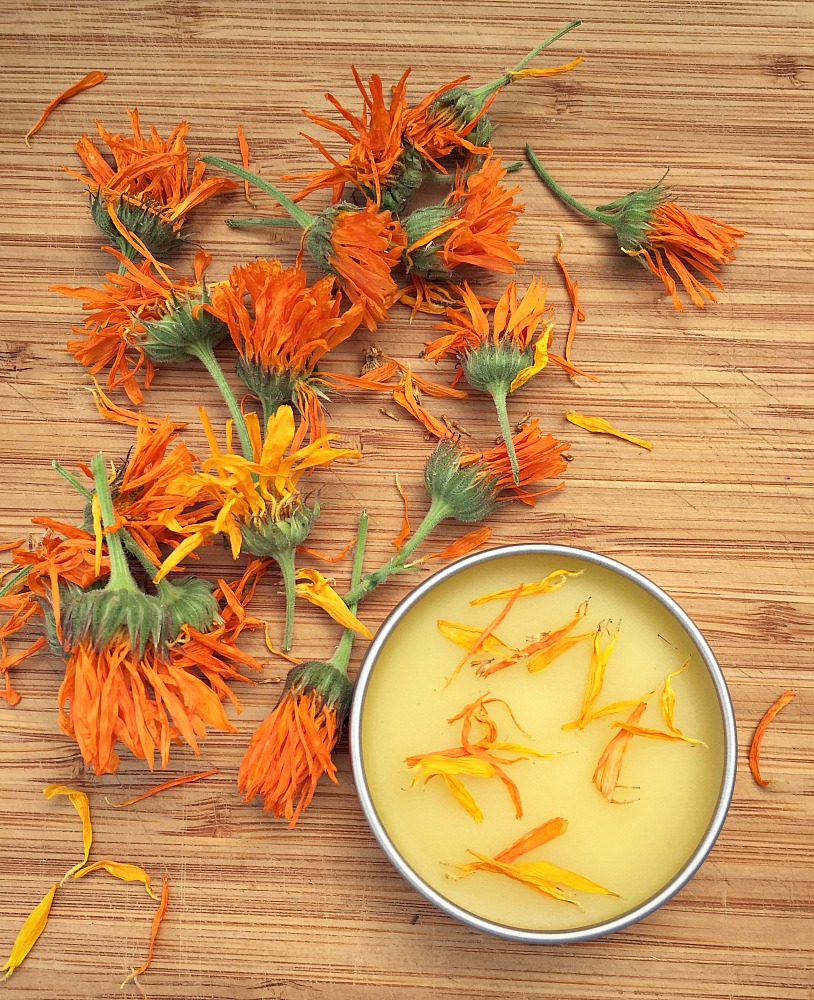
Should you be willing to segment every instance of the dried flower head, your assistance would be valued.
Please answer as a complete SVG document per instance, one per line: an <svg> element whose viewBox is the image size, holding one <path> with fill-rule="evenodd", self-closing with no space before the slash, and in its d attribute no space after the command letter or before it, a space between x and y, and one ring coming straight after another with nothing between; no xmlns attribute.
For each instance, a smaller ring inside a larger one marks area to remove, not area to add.
<svg viewBox="0 0 814 1000"><path fill-rule="evenodd" d="M625 254L638 259L662 281L676 309L684 310L678 291L677 280L694 304L703 309L705 299L716 302L715 296L703 279L723 289L723 284L717 273L722 266L733 261L738 242L747 232L711 217L691 213L671 199L669 191L661 181L651 187L634 191L596 209L587 208L562 189L543 168L531 148L526 146L527 156L541 179L564 202L585 216L609 226L616 232L620 248Z"/></svg>
<svg viewBox="0 0 814 1000"><path fill-rule="evenodd" d="M175 127L166 140L160 138L155 128L151 128L148 137L142 134L138 111L134 109L128 112L133 132L132 136L109 132L101 123L96 122L98 133L115 162L111 165L100 148L85 134L80 138L75 148L90 177L64 168L86 185L91 195L91 210L94 220L107 239L115 242L126 255L132 257L135 252L165 260L184 240L182 231L188 212L214 195L234 189L237 185L227 178L204 178L205 164L197 159L190 175L189 154L185 141L189 126L185 121Z"/></svg>

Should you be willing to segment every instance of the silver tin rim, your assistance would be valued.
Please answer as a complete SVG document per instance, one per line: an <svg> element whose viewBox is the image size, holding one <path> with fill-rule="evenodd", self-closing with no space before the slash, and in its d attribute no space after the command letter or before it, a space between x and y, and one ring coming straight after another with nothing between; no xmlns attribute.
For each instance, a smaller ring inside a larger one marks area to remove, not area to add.
<svg viewBox="0 0 814 1000"><path fill-rule="evenodd" d="M737 756L737 736L733 707L724 676L710 647L692 620L672 598L646 577L622 563L598 553L569 546L540 543L527 543L499 547L473 554L451 564L423 582L406 596L387 617L367 651L357 679L351 708L350 749L356 789L369 826L390 861L408 883L443 912L479 931L518 942L555 944L589 940L623 929L651 914L678 892L697 871L710 852L723 826L734 791ZM706 833L688 862L663 889L635 908L610 921L565 931L544 931L524 930L487 920L456 905L432 888L407 864L390 839L376 812L367 784L361 750L361 723L366 692L379 653L396 626L412 607L439 584L469 567L494 559L519 555L549 555L579 559L604 567L635 583L655 598L676 618L698 650L712 678L721 710L724 733L724 762L721 788L715 809Z"/></svg>

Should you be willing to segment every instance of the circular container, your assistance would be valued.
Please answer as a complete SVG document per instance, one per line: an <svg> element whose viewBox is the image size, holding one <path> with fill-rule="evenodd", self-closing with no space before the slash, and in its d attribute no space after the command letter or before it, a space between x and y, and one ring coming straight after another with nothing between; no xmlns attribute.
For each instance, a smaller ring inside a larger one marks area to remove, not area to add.
<svg viewBox="0 0 814 1000"><path fill-rule="evenodd" d="M533 943L562 943L593 939L627 927L652 913L679 891L697 871L709 853L721 830L731 801L735 779L737 748L736 726L731 701L724 677L709 646L694 623L675 601L651 581L636 571L608 557L589 551L566 546L530 543L496 548L468 556L452 564L424 581L400 602L385 621L368 650L358 676L351 712L350 745L356 787L368 823L390 861L410 885L445 913L478 930L511 940ZM633 584L659 603L683 631L708 672L720 714L723 748L720 788L706 829L691 855L676 874L645 900L613 918L588 925L556 930L525 929L485 918L451 901L419 875L396 847L378 813L368 782L363 747L363 727L367 697L370 683L387 643L405 616L439 586L457 575L482 564L517 556L552 557L599 566Z"/></svg>

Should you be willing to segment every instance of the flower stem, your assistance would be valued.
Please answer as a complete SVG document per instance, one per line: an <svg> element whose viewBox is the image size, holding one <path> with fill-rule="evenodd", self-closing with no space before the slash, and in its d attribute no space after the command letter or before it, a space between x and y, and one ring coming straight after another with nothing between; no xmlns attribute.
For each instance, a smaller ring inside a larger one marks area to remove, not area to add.
<svg viewBox="0 0 814 1000"><path fill-rule="evenodd" d="M70 472L56 460L52 460L52 468L76 490L88 501L92 501L92 491L81 482L74 474Z"/></svg>
<svg viewBox="0 0 814 1000"><path fill-rule="evenodd" d="M490 393L493 399L503 439L506 446L515 485L519 485L519 468L514 446L507 410L507 390L505 385L499 384L490 388Z"/></svg>
<svg viewBox="0 0 814 1000"><path fill-rule="evenodd" d="M364 555L368 526L368 510L363 510L360 516L355 547L351 578L351 589L358 587L361 581ZM350 657L356 634L354 630L349 628L344 630L342 637L338 646L330 661L333 666L347 675ZM354 602L348 607L352 614L356 614L358 602Z"/></svg>
<svg viewBox="0 0 814 1000"><path fill-rule="evenodd" d="M201 158L203 162L218 167L239 177L251 183L273 197L291 216L303 229L307 229L313 222L313 217L277 188L258 175L221 158L207 155Z"/></svg>
<svg viewBox="0 0 814 1000"><path fill-rule="evenodd" d="M91 460L91 469L102 518L102 526L106 529L105 536L110 564L110 575L106 589L139 591L131 574L121 540L117 532L117 520L108 483L105 459L103 453L99 452Z"/></svg>
<svg viewBox="0 0 814 1000"><path fill-rule="evenodd" d="M540 178L555 195L572 208L589 218L607 225L614 226L613 218L610 214L589 208L575 199L556 183L542 166L532 148L527 144L525 148L528 159L534 169Z"/></svg>
<svg viewBox="0 0 814 1000"><path fill-rule="evenodd" d="M200 360L218 387L225 401L236 426L241 445L244 455L249 461L253 461L253 452L245 420L239 404L216 358L211 344L199 341L187 345L188 352Z"/></svg>
<svg viewBox="0 0 814 1000"><path fill-rule="evenodd" d="M551 45L564 35L581 24L581 20L574 20L556 32L533 49L517 64L510 70L492 82L473 89L471 93L477 99L484 100L498 89L511 83L513 75L526 67L530 61L542 51Z"/></svg>
<svg viewBox="0 0 814 1000"><path fill-rule="evenodd" d="M433 498L429 510L411 538L406 541L400 551L390 560L380 568L367 574L342 597L348 607L355 607L365 596L382 583L391 575L407 568L410 555L440 522L451 513L447 502L442 498Z"/></svg>
<svg viewBox="0 0 814 1000"><path fill-rule="evenodd" d="M233 228L260 227L283 227L287 228L296 227L300 225L295 219L280 217L259 217L255 218L231 218L226 220L226 224Z"/></svg>
<svg viewBox="0 0 814 1000"><path fill-rule="evenodd" d="M286 549L281 549L273 556L280 569L284 585L286 605L285 618L285 628L282 649L285 653L291 650L293 639L294 609L296 596L296 582L295 551L293 547Z"/></svg>

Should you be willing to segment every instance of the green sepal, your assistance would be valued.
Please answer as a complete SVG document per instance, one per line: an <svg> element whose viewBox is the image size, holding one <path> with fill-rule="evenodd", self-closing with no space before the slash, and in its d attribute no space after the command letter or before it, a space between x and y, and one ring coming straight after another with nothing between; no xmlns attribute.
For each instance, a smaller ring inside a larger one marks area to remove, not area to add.
<svg viewBox="0 0 814 1000"><path fill-rule="evenodd" d="M180 299L173 294L169 311L161 320L143 323L147 335L140 345L149 359L156 362L174 362L196 357L195 348L200 345L214 347L228 334L228 327L223 321L205 309L199 309L195 316L196 308L211 303L207 288L204 284L199 298Z"/></svg>
<svg viewBox="0 0 814 1000"><path fill-rule="evenodd" d="M156 212L142 205L132 205L122 197L113 206L113 210L125 229L133 233L141 240L152 255L160 260L166 260L186 242L186 236L181 235L181 226L166 221ZM124 243L124 238L114 225L110 217L107 202L98 191L90 195L90 209L93 220L104 235L113 243L117 245ZM130 257L137 252L128 245L125 254Z"/></svg>
<svg viewBox="0 0 814 1000"><path fill-rule="evenodd" d="M442 280L457 281L455 273L444 265L438 254L439 245L434 240L412 250L405 249L403 256L404 266L408 272L431 281L438 281ZM454 215L456 210L455 206L433 205L417 209L408 215L403 223L406 236L406 247L410 247L430 232L446 222Z"/></svg>
<svg viewBox="0 0 814 1000"><path fill-rule="evenodd" d="M270 517L255 517L247 524L241 526L241 531L244 549L253 555L263 558L271 558L278 559L303 543L310 532L313 523L319 515L321 507L316 500L311 508L304 504L286 518L277 520Z"/></svg>
<svg viewBox="0 0 814 1000"><path fill-rule="evenodd" d="M260 399L265 413L273 414L279 406L295 402L295 387L299 379L287 370L268 369L258 362L238 356L235 363L236 376L241 380L248 390Z"/></svg>
<svg viewBox="0 0 814 1000"><path fill-rule="evenodd" d="M329 206L320 213L306 230L304 237L304 247L321 269L328 274L336 273L330 262L334 254L330 239L331 234L337 217L341 211L359 211L358 207L343 202L337 205Z"/></svg>
<svg viewBox="0 0 814 1000"><path fill-rule="evenodd" d="M380 210L388 210L397 215L403 210L410 198L423 182L424 162L417 150L409 144L405 144L390 174L381 188L380 197ZM373 185L362 186L362 191L370 201L376 201L376 190Z"/></svg>
<svg viewBox="0 0 814 1000"><path fill-rule="evenodd" d="M605 221L615 229L621 250L635 252L648 245L650 232L653 222L653 214L656 208L669 197L669 192L663 184L662 180L648 188L634 191L607 204L597 207L597 212L609 216Z"/></svg>
<svg viewBox="0 0 814 1000"><path fill-rule="evenodd" d="M321 698L324 704L335 709L339 728L343 725L348 713L353 693L353 685L346 673L327 661L310 660L304 662L290 671L286 681L285 690L295 694L299 693L314 692Z"/></svg>
<svg viewBox="0 0 814 1000"><path fill-rule="evenodd" d="M82 641L89 639L97 649L110 642L119 631L126 632L133 648L137 648L142 656L149 641L157 648L163 644L169 631L169 619L166 609L158 597L147 594L137 589L106 587L102 589L89 588L84 589L69 584L65 592L65 601L61 610L63 648L70 649Z"/></svg>
<svg viewBox="0 0 814 1000"><path fill-rule="evenodd" d="M435 114L446 117L451 114L453 127L459 131L474 120L478 119L471 131L465 137L475 146L486 146L490 143L493 129L491 122L485 113L478 117L484 106L484 99L478 96L466 87L459 85L438 97L430 106L427 113L428 120Z"/></svg>
<svg viewBox="0 0 814 1000"><path fill-rule="evenodd" d="M427 492L433 501L442 501L448 509L448 515L464 523L477 523L489 516L499 505L497 497L498 475L484 475L483 469L477 462L465 467L460 466L461 450L455 442L446 440L439 443L426 462L424 472L424 479Z"/></svg>
<svg viewBox="0 0 814 1000"><path fill-rule="evenodd" d="M461 363L464 375L469 385L479 390L493 394L497 391L508 392L513 381L522 370L533 364L534 356L534 347L530 346L523 350L506 340L495 342L489 339L468 351L461 359Z"/></svg>
<svg viewBox="0 0 814 1000"><path fill-rule="evenodd" d="M176 577L171 581L164 579L159 585L158 598L164 608L167 620L166 641L171 642L175 641L185 625L199 632L208 632L221 622L218 603L213 596L213 584L198 577Z"/></svg>

